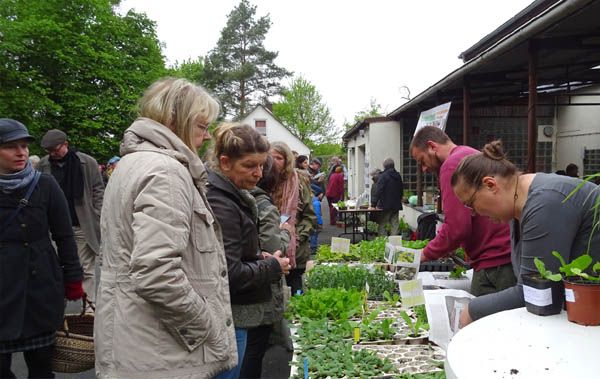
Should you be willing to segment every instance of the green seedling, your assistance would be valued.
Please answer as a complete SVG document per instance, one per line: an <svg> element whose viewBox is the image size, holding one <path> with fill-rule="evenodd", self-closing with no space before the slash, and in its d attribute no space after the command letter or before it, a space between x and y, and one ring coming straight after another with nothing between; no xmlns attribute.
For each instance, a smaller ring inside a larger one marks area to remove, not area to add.
<svg viewBox="0 0 600 379"><path fill-rule="evenodd" d="M387 290L383 292L383 296L386 302L390 307L394 307L399 302L400 298L399 294L391 294Z"/></svg>
<svg viewBox="0 0 600 379"><path fill-rule="evenodd" d="M538 258L536 256L534 259L534 263L539 273L541 278L557 282L562 280L562 275L559 273L553 273L549 270L546 270L545 263Z"/></svg>
<svg viewBox="0 0 600 379"><path fill-rule="evenodd" d="M424 331L429 330L429 326L427 322L425 322L418 314L416 321L413 321L411 317L405 311L401 311L400 315L407 324L411 332L410 331L409 337L418 337Z"/></svg>
<svg viewBox="0 0 600 379"><path fill-rule="evenodd" d="M460 279L464 277L466 270L466 268L462 266L458 265L457 264L451 273L450 271L449 278L456 279Z"/></svg>

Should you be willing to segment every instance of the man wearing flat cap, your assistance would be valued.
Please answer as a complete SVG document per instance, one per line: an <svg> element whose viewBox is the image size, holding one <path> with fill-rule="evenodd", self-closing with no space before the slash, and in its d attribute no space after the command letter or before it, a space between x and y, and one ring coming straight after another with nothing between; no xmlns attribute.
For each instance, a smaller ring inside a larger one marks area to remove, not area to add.
<svg viewBox="0 0 600 379"><path fill-rule="evenodd" d="M59 184L67 199L79 256L83 267L84 275L83 287L91 302L95 303L95 272L96 256L99 252L100 242L100 228L99 223L104 191L104 185L97 161L92 157L69 146L67 136L64 132L57 129L51 129L41 138L41 146L48 154L41 159L38 166L39 171L53 175Z"/></svg>

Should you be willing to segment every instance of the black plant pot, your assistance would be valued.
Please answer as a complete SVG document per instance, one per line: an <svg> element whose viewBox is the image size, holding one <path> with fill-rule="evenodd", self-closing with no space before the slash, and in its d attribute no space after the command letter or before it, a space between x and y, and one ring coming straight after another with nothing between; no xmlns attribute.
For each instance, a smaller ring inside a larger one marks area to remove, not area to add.
<svg viewBox="0 0 600 379"><path fill-rule="evenodd" d="M544 316L559 314L563 308L564 298L564 285L562 281L557 282L542 278L537 274L522 274L523 289L526 307L529 312L537 315Z"/></svg>

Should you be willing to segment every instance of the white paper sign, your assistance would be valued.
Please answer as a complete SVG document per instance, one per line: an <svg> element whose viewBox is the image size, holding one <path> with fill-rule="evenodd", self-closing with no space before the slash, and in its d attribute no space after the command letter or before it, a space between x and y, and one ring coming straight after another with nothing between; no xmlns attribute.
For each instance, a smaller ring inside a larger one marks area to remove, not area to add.
<svg viewBox="0 0 600 379"><path fill-rule="evenodd" d="M398 246L402 246L402 237L398 235L393 235L395 236L390 236L388 237L388 241L391 245Z"/></svg>
<svg viewBox="0 0 600 379"><path fill-rule="evenodd" d="M331 242L331 250L332 252L336 252L349 253L350 249L350 239L336 237L332 237Z"/></svg>
<svg viewBox="0 0 600 379"><path fill-rule="evenodd" d="M575 302L575 298L574 293L572 289L569 289L565 288L565 300L568 302Z"/></svg>
<svg viewBox="0 0 600 379"><path fill-rule="evenodd" d="M450 110L451 102L446 103L422 112L421 113L416 127L415 134L422 128L426 126L434 126L439 128L445 131L446 124Z"/></svg>
<svg viewBox="0 0 600 379"><path fill-rule="evenodd" d="M413 307L417 305L425 304L425 298L423 290L421 281L419 279L415 280L403 281L399 282L399 288L401 296L402 306L404 308L408 308Z"/></svg>
<svg viewBox="0 0 600 379"><path fill-rule="evenodd" d="M529 286L523 285L523 289L524 297L525 301L531 304L538 306L546 306L552 304L552 288L542 289L537 289Z"/></svg>

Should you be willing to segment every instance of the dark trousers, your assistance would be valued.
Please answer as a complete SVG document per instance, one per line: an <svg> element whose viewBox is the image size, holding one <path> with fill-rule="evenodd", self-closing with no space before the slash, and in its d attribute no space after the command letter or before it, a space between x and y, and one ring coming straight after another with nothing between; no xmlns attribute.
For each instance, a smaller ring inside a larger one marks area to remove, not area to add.
<svg viewBox="0 0 600 379"><path fill-rule="evenodd" d="M289 274L285 277L287 286L291 287L291 296L295 296L299 290L302 291L302 276L305 271L305 267L300 269L292 269Z"/></svg>
<svg viewBox="0 0 600 379"><path fill-rule="evenodd" d="M241 370L240 379L260 378L262 371L262 361L268 346L269 337L273 329L273 325L262 325L255 328L248 329L247 336L247 342L246 349Z"/></svg>
<svg viewBox="0 0 600 379"><path fill-rule="evenodd" d="M28 368L28 378L44 379L49 378L55 378L52 368L51 362L54 345L48 346L23 352L25 361ZM12 379L17 378L11 370L12 353L2 353L0 356L0 379Z"/></svg>
<svg viewBox="0 0 600 379"><path fill-rule="evenodd" d="M330 225L336 225L337 217L338 213L333 204L341 200L338 198L331 197L327 197L328 201L330 218Z"/></svg>

